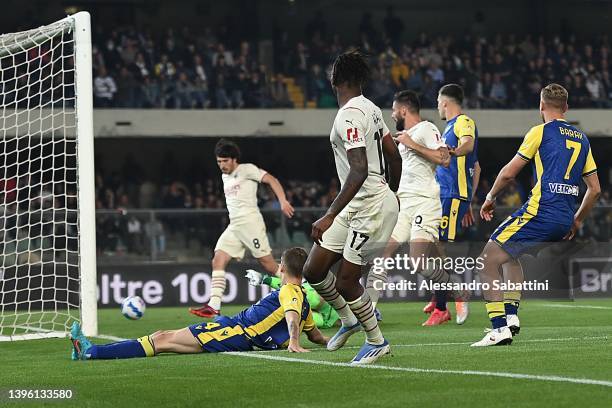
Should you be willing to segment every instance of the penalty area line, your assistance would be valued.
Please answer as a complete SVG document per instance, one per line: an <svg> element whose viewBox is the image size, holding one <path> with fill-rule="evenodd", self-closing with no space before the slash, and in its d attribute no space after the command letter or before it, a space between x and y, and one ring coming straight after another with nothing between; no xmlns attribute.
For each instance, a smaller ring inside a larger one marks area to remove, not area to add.
<svg viewBox="0 0 612 408"><path fill-rule="evenodd" d="M550 338L526 339L521 339L517 340L517 343L538 343L557 342L580 341L606 341L610 338L607 336L585 336L583 337L572 337ZM395 348L396 347L404 348L423 347L456 346L465 346L474 343L473 342L448 342L426 343L399 344L391 343L391 347ZM282 349L276 350L262 350L257 352L276 354L287 350ZM342 349L358 349L362 347L359 344L354 346L346 346ZM312 351L325 350L323 349L310 349Z"/></svg>
<svg viewBox="0 0 612 408"><path fill-rule="evenodd" d="M586 309L607 310L612 310L612 307L603 306L587 305L574 305L560 304L546 303L546 304L539 305L541 306L551 308L565 308Z"/></svg>
<svg viewBox="0 0 612 408"><path fill-rule="evenodd" d="M516 379L540 381L544 381L603 386L608 387L612 387L612 381L597 380L593 379L543 375L537 375L517 373L463 370L427 369L423 368L384 366L382 365L353 365L349 363L335 362L294 358L255 352L227 352L226 354L234 356L267 360L308 364L326 366L360 369L380 370L429 374L443 374L466 375L494 377Z"/></svg>
<svg viewBox="0 0 612 408"><path fill-rule="evenodd" d="M520 340L521 343L559 342L570 341L600 340L607 341L609 336L585 336L583 337L572 337L550 338L528 339ZM473 342L439 342L437 343L424 343L402 344L390 344L394 347L406 348L415 347L448 346L458 346L469 345ZM111 335L100 334L92 337L106 340L117 341L124 341L128 339ZM283 352L286 350L261 350L260 353L274 353ZM362 346L347 346L343 349L357 349Z"/></svg>

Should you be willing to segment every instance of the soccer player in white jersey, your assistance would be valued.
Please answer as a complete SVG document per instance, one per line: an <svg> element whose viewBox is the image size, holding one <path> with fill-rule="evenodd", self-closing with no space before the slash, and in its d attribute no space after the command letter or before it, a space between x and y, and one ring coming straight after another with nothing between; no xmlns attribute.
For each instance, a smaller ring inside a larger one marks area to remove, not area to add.
<svg viewBox="0 0 612 408"><path fill-rule="evenodd" d="M396 139L402 159L402 174L398 192L400 203L400 210L397 222L382 257L392 257L402 243L410 242L410 259L426 259L439 256L438 238L442 212L440 200L440 188L435 176L437 165L447 167L450 162L449 151L442 139L439 131L433 123L423 120L420 115L420 102L416 93L412 91L406 90L397 93L394 97L392 117L396 123L396 128L399 132ZM387 281L387 270L372 268L368 276L367 290L375 308L379 297L381 284ZM448 283L454 278L442 268L424 268L422 263L414 263L415 273L419 273L428 279L438 283Z"/></svg>
<svg viewBox="0 0 612 408"><path fill-rule="evenodd" d="M362 269L380 252L389 239L399 211L399 203L393 192L397 190L401 173L401 156L378 107L362 95L362 88L369 77L370 69L364 57L357 51L352 50L339 55L333 64L330 81L340 107L333 124L330 140L342 189L323 217L312 224L312 237L315 242L304 267L304 276L315 290L338 312L343 325L328 344L328 350L333 351L343 346L349 337L363 327L366 334L366 342L351 362L355 364L369 364L390 351L389 344L382 334L377 322L369 296L361 284ZM340 261L336 278L329 269ZM388 185L386 179L386 162L390 168Z"/></svg>
<svg viewBox="0 0 612 408"><path fill-rule="evenodd" d="M278 266L272 255L263 218L257 205L257 190L259 183L268 184L271 188L279 201L281 210L286 217L291 218L294 213L293 207L287 200L283 187L275 177L251 163L239 163L240 157L240 150L234 142L220 139L215 148L216 161L221 171L227 208L229 213L230 223L218 240L212 262L212 283L211 296L208 304L198 308L191 308L190 312L198 316L208 318L219 315L221 304L221 299L226 286L225 269L232 258L242 259L247 249L269 274L275 276Z"/></svg>

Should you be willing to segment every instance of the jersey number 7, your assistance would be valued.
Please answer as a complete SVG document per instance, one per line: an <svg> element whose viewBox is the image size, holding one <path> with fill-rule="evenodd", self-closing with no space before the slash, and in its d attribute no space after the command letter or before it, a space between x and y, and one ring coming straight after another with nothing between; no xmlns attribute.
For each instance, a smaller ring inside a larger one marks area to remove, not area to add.
<svg viewBox="0 0 612 408"><path fill-rule="evenodd" d="M570 178L570 173L579 155L582 145L578 142L567 139L566 140L566 148L570 150L572 150L572 155L569 162L564 178L566 180Z"/></svg>

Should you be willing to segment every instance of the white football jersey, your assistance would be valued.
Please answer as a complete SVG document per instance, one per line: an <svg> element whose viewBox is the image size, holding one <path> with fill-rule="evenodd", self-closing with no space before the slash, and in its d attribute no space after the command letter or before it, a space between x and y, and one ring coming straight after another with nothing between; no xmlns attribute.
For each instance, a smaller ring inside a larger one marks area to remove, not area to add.
<svg viewBox="0 0 612 408"><path fill-rule="evenodd" d="M386 166L382 148L382 138L390 132L384 121L381 110L373 103L362 95L349 100L337 113L330 136L330 140L334 154L338 177L343 186L345 182L350 168L347 156L347 151L354 148L365 147L368 164L368 176L361 188L353 199L348 205L349 208L358 209L367 201L371 199L382 199L388 188L385 178L385 170Z"/></svg>
<svg viewBox="0 0 612 408"><path fill-rule="evenodd" d="M266 173L265 171L250 163L239 164L231 174L222 174L226 203L231 223L241 222L250 215L254 213L259 213L259 209L257 205L257 191L258 185Z"/></svg>
<svg viewBox="0 0 612 408"><path fill-rule="evenodd" d="M429 161L404 145L400 143L399 150L402 157L402 173L398 193L406 193L413 195L435 198L439 199L440 193L440 188L435 177L436 169L437 165ZM413 141L421 145L430 149L437 149L445 145L437 128L433 123L426 121L421 121L407 131Z"/></svg>

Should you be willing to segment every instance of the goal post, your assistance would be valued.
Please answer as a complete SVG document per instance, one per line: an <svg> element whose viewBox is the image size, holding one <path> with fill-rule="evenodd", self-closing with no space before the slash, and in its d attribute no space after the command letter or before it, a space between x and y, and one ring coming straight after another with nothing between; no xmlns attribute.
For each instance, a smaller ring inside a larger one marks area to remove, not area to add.
<svg viewBox="0 0 612 408"><path fill-rule="evenodd" d="M0 185L0 341L5 341L66 336L73 321L79 320L86 335L97 336L96 251L95 238L95 188L93 134L92 62L90 14L86 12L80 12L54 23L27 31L0 35Z"/></svg>
<svg viewBox="0 0 612 408"><path fill-rule="evenodd" d="M96 277L95 188L93 113L92 56L90 15L86 12L80 12L74 15L75 25L75 81L76 95L77 155L77 168L79 195L79 244L80 250L79 254L81 323L84 334L88 336L98 335Z"/></svg>

